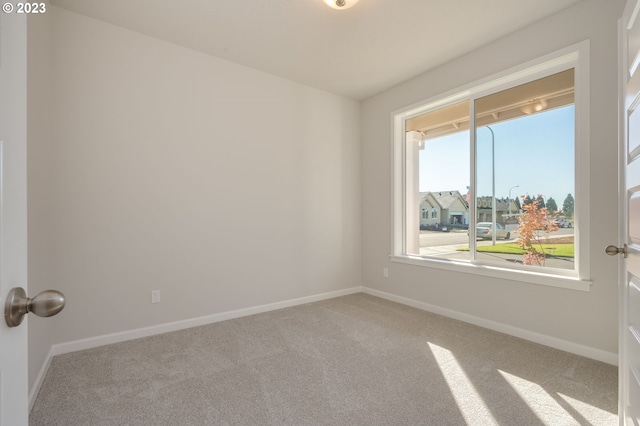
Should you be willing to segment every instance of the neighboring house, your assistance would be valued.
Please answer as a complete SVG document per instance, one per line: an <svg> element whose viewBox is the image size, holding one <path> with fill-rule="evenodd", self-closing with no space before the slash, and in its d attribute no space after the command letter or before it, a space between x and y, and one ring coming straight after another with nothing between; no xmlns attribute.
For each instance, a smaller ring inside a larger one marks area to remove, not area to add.
<svg viewBox="0 0 640 426"><path fill-rule="evenodd" d="M468 225L469 221L469 205L459 191L443 191L439 192L420 192L420 223L421 227L438 227L444 225Z"/></svg>
<svg viewBox="0 0 640 426"><path fill-rule="evenodd" d="M421 228L439 227L443 225L469 225L469 205L459 191L442 191L440 192L420 192L420 224ZM496 222L506 225L510 214L513 219L519 212L518 207L513 199L499 198L496 201ZM492 197L488 196L484 196L477 199L477 222L488 222L492 221ZM514 220L515 226L517 228L517 220Z"/></svg>
<svg viewBox="0 0 640 426"><path fill-rule="evenodd" d="M504 225L506 224L506 220L509 215L513 215L519 213L519 211L514 199L496 198L496 222ZM492 196L482 196L477 199L477 222L492 222Z"/></svg>

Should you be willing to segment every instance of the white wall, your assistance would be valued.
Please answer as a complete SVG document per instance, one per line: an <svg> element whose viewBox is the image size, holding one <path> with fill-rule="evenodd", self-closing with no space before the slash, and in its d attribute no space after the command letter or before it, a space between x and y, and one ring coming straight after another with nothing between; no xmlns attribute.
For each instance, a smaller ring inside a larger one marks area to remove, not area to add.
<svg viewBox="0 0 640 426"><path fill-rule="evenodd" d="M27 29L27 169L28 249L28 294L31 298L40 292L54 287L52 281L53 271L51 262L53 229L52 224L52 179L53 175L51 142L52 116L51 91L51 23L50 14L29 15ZM32 389L53 344L53 320L49 318L40 318L32 314L28 316L29 354L29 388Z"/></svg>
<svg viewBox="0 0 640 426"><path fill-rule="evenodd" d="M622 0L604 5L596 0L584 0L576 6L363 102L362 112L358 103L53 7L49 7L51 53L47 58L44 40L34 50L51 78L51 93L30 94L30 117L45 117L29 130L29 205L30 283L33 291L54 287L66 293L69 306L50 322L30 321L31 372L37 372L51 343L65 342L363 285L378 290L613 353L617 352L616 260L605 256L601 248L615 241L617 225L603 205L612 206L616 203L616 20L622 9ZM390 112L585 39L591 39L592 189L591 224L593 290L587 293L390 263ZM28 78L31 86L48 80L42 68ZM152 289L162 290L162 303L151 305L148 300ZM382 278L382 267L390 268L389 279Z"/></svg>
<svg viewBox="0 0 640 426"><path fill-rule="evenodd" d="M581 345L611 354L617 353L617 259L606 256L602 248L617 241L616 205L617 201L617 22L625 1L584 0L575 6L371 98L363 102L363 193L364 229L377 232L363 232L363 285L372 288L470 316ZM591 81L591 196L590 215L592 288L589 293L394 263L389 261L391 242L390 196L391 112L428 98L457 88L586 39L590 39ZM389 279L383 278L382 270L389 267Z"/></svg>
<svg viewBox="0 0 640 426"><path fill-rule="evenodd" d="M53 194L54 286L67 294L67 307L55 320L55 343L59 343L353 287L361 284L360 185L360 111L358 103L53 7ZM162 303L150 305L150 291L161 289Z"/></svg>

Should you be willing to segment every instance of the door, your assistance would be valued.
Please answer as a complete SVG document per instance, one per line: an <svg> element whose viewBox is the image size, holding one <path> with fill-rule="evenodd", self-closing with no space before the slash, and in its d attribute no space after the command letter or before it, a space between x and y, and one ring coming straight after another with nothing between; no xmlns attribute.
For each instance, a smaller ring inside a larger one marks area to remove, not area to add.
<svg viewBox="0 0 640 426"><path fill-rule="evenodd" d="M616 251L625 255L620 258L619 297L620 326L619 331L619 412L621 425L640 425L640 419L640 70L638 64L640 57L640 20L638 14L640 7L640 0L628 0L620 25L620 92L621 122L620 131L621 139L620 148L621 166L620 170L621 227L620 241L625 244ZM608 254L617 252L608 247Z"/></svg>
<svg viewBox="0 0 640 426"><path fill-rule="evenodd" d="M10 289L18 286L27 288L27 226L26 171L26 84L27 78L26 65L26 15L4 14L0 15L0 142L0 236L0 307L4 311L5 300ZM28 421L27 328L24 324L20 327L10 328L6 325L3 317L0 323L0 426L26 425Z"/></svg>

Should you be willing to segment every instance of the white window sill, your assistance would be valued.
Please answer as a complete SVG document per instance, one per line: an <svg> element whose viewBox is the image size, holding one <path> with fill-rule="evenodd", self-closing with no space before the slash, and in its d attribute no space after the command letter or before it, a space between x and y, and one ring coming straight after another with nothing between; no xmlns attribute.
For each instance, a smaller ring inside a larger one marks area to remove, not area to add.
<svg viewBox="0 0 640 426"><path fill-rule="evenodd" d="M566 276L549 273L544 273L528 271L523 271L495 266L448 260L410 256L391 255L390 260L394 262L424 267L441 269L450 271L497 278L532 284L549 286L580 291L590 291L592 283L592 281L580 279L576 276Z"/></svg>

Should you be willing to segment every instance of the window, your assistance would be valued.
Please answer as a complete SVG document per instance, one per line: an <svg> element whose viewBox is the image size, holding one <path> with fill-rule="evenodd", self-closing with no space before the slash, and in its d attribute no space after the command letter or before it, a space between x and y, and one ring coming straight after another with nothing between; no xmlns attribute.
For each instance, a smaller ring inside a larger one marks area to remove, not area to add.
<svg viewBox="0 0 640 426"><path fill-rule="evenodd" d="M455 269L577 289L588 289L587 215L581 207L588 205L588 131L587 60L588 46L586 42L578 46L541 59L500 76L394 114L394 246L392 260L434 267ZM433 207L430 220L425 219L425 202L439 206L440 216Z"/></svg>

